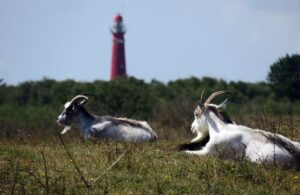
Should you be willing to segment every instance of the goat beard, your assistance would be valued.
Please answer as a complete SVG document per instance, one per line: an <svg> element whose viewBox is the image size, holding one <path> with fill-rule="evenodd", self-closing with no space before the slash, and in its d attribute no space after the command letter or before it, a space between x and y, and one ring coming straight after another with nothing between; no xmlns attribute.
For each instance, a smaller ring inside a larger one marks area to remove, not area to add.
<svg viewBox="0 0 300 195"><path fill-rule="evenodd" d="M61 133L61 134L65 134L67 131L71 129L71 126L65 126Z"/></svg>

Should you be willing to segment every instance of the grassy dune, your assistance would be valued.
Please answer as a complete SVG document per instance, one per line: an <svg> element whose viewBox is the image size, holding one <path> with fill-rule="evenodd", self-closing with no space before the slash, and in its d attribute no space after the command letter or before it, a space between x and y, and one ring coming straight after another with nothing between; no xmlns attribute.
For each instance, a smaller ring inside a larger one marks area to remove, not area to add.
<svg viewBox="0 0 300 195"><path fill-rule="evenodd" d="M0 139L0 193L29 193L38 194L42 193L57 194L100 194L104 193L121 194L176 194L180 193L191 194L207 193L220 194L300 194L300 173L293 170L286 170L270 165L259 165L244 161L238 162L222 160L211 157L202 157L189 155L171 150L175 145L184 140L170 141L164 140L153 143L133 144L126 143L83 141L73 133L63 137L66 149L58 136L43 140L30 137L20 137L16 140L6 139ZM72 156L67 156L68 151Z"/></svg>

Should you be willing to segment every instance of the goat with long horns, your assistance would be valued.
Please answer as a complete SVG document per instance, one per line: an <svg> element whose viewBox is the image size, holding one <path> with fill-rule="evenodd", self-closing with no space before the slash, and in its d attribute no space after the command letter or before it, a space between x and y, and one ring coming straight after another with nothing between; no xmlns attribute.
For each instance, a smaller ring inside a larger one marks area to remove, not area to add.
<svg viewBox="0 0 300 195"><path fill-rule="evenodd" d="M84 109L84 104L88 101L88 97L84 95L78 95L64 105L64 109L57 119L57 124L65 126L64 130L60 133L64 134L70 129L72 125L81 129L83 133L85 138L93 137L101 139L109 139L119 141L129 141L133 142L152 141L157 139L157 135L148 124L147 122L124 118L117 118L109 116L99 116L91 114Z"/></svg>
<svg viewBox="0 0 300 195"><path fill-rule="evenodd" d="M192 132L197 132L198 135L191 143L178 145L178 149L191 154L202 155L212 155L227 159L236 159L245 158L253 162L260 163L274 163L289 168L300 169L300 143L291 140L281 135L258 129L253 129L245 126L234 124L225 113L220 110L225 106L226 100L220 105L211 104L211 101L216 97L223 94L227 94L229 92L219 91L214 93L203 103L203 93L202 93L200 102L194 112L194 120L191 126Z"/></svg>

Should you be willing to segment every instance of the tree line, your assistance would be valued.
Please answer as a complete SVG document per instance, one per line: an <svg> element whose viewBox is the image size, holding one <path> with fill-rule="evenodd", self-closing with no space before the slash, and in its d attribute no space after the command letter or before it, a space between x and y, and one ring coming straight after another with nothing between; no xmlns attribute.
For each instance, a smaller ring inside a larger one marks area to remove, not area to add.
<svg viewBox="0 0 300 195"><path fill-rule="evenodd" d="M185 128L189 128L193 115L193 110L196 106L201 93L205 89L206 96L218 90L225 90L231 93L227 98L229 98L228 112L233 115L238 115L243 112L254 113L263 111L272 114L300 114L300 55L294 55L291 56L287 55L274 63L271 67L267 78L267 82L249 83L240 81L236 82L206 77L200 78L193 77L185 79L180 79L166 83L155 80L148 82L133 77L121 78L111 81L78 82L73 80L56 81L48 78L38 81L27 81L15 86L8 85L0 80L0 131L4 132L8 134L19 131L28 131L38 133L53 131L58 128L55 122L57 117L63 109L64 103L79 94L89 94L89 100L86 106L88 110L99 115L110 115L127 117L150 121L158 126L176 129ZM217 99L216 102L221 101L224 99Z"/></svg>

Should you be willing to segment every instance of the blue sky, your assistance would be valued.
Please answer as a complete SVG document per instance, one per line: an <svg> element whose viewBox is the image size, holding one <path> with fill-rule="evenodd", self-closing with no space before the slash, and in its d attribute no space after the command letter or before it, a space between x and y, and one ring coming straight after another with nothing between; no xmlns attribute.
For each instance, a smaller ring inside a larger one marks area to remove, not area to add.
<svg viewBox="0 0 300 195"><path fill-rule="evenodd" d="M127 70L128 74L147 81L154 79L164 82L192 76L201 77L206 76L223 79L227 81L236 81L240 80L250 82L264 81L269 70L269 66L279 58L289 54L300 53L300 0L213 0L209 1L189 0L155 0L147 1L137 0L117 1L91 0L87 1L73 0L0 0L0 76L7 84L16 84L28 80L38 80L44 77L53 78L58 80L73 79L80 81L109 80L110 70L112 38L109 30L113 23L113 18L119 11L123 16L127 31L125 36L126 42L126 50Z"/></svg>

